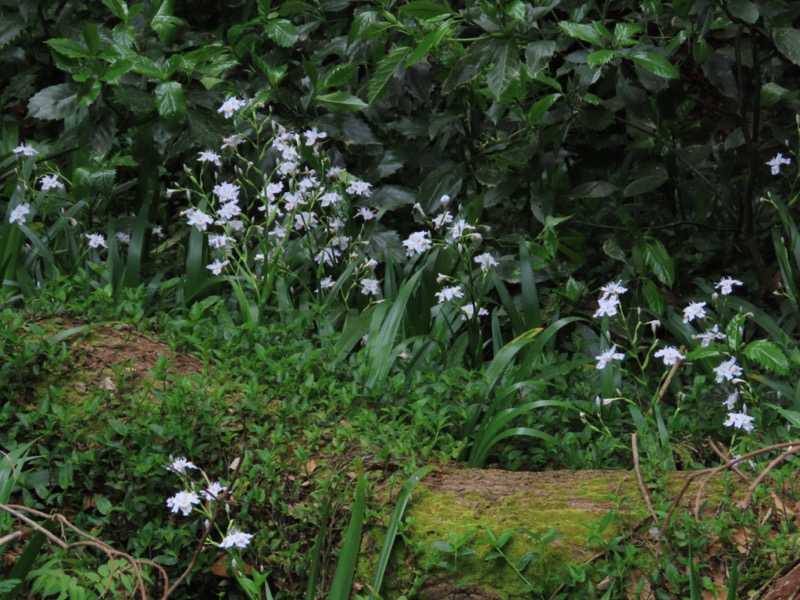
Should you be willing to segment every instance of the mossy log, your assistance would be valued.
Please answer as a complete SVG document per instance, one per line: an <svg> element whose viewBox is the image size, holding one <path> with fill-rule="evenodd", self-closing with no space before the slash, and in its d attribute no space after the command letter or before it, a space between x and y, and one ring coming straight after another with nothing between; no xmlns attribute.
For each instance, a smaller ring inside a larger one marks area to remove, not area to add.
<svg viewBox="0 0 800 600"><path fill-rule="evenodd" d="M533 597L522 579L502 557L487 560L492 549L488 540L487 527L498 537L510 530L515 530L503 551L511 562L516 566L527 552L535 554L521 574L548 596L570 566L581 566L596 557L601 548L601 541L641 529L645 535L652 535L647 508L634 474L626 471L589 471L511 472L499 470L449 467L430 473L418 486L406 511L404 533L397 541L380 594L386 600L409 597L426 600L473 599L501 600ZM367 591L377 556L383 544L383 531L375 528L365 536L358 580ZM452 559L432 545L436 541L451 542L451 531L459 538L473 532L463 547L475 552L459 558L456 574L434 565ZM668 479L667 489L678 491L689 473L674 473ZM543 544L535 538L554 530L558 537L551 543ZM695 481L684 497L692 503L697 485Z"/></svg>

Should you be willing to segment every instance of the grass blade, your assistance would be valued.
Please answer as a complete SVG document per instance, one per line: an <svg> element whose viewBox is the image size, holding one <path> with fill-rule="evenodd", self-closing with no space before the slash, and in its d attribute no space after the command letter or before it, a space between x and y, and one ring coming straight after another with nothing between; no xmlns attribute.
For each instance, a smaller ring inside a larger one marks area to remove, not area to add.
<svg viewBox="0 0 800 600"><path fill-rule="evenodd" d="M359 472L355 498L351 511L350 520L339 555L332 585L328 600L348 600L350 596L355 570L361 542L361 534L366 504L366 478L359 465Z"/></svg>
<svg viewBox="0 0 800 600"><path fill-rule="evenodd" d="M388 524L385 538L376 567L369 596L369 600L374 600L380 590L400 523L413 491L421 479L435 467L429 465L421 468L414 472L408 479L401 490L396 502L395 508Z"/></svg>

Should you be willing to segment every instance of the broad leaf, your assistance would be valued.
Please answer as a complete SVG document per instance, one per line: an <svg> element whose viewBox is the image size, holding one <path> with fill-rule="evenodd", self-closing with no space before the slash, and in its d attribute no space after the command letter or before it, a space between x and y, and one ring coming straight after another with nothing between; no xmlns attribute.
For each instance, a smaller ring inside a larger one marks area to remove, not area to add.
<svg viewBox="0 0 800 600"><path fill-rule="evenodd" d="M177 120L182 118L186 112L186 102L184 92L182 85L178 82L171 81L158 84L155 89L156 106L160 115L166 119L171 120Z"/></svg>
<svg viewBox="0 0 800 600"><path fill-rule="evenodd" d="M359 111L369 106L356 96L340 91L335 92L315 97L316 101L322 103L330 112L354 112Z"/></svg>
<svg viewBox="0 0 800 600"><path fill-rule="evenodd" d="M658 55L651 52L644 51L635 53L628 56L631 61L657 76L670 79L676 79L680 77L679 70L666 59Z"/></svg>
<svg viewBox="0 0 800 600"><path fill-rule="evenodd" d="M510 86L519 78L519 61L517 45L510 39L497 46L493 57L491 69L487 76L487 84L493 96L497 99L501 99Z"/></svg>
<svg viewBox="0 0 800 600"><path fill-rule="evenodd" d="M644 253L644 258L645 262L655 276L663 283L669 287L672 286L675 280L675 269L674 262L664 246L660 241L653 239L645 240Z"/></svg>
<svg viewBox="0 0 800 600"><path fill-rule="evenodd" d="M453 14L452 10L441 4L422 0L418 1L410 2L404 4L399 7L398 12L403 16L425 21L438 19L448 15Z"/></svg>
<svg viewBox="0 0 800 600"><path fill-rule="evenodd" d="M773 28L772 35L773 41L780 52L787 58L796 65L800 65L800 30L790 27Z"/></svg>
<svg viewBox="0 0 800 600"><path fill-rule="evenodd" d="M46 41L47 45L51 47L56 52L70 58L91 58L90 52L82 45L72 40L64 38L55 38Z"/></svg>
<svg viewBox="0 0 800 600"><path fill-rule="evenodd" d="M762 339L750 342L744 349L744 355L749 359L759 364L761 368L768 370L773 373L781 375L786 375L789 371L789 362L786 356L779 346L774 343L767 340Z"/></svg>
<svg viewBox="0 0 800 600"><path fill-rule="evenodd" d="M417 46L411 53L404 66L407 68L422 59L427 55L431 48L438 46L443 37L450 27L450 23L446 21L442 23L436 28L425 35Z"/></svg>
<svg viewBox="0 0 800 600"><path fill-rule="evenodd" d="M607 41L594 25L586 23L576 23L564 21L558 23L560 29L569 36L589 43L596 46L605 47Z"/></svg>
<svg viewBox="0 0 800 600"><path fill-rule="evenodd" d="M555 41L551 40L540 40L528 44L525 49L525 57L526 65L531 76L534 77L542 70L546 67L552 57L555 53L557 46Z"/></svg>
<svg viewBox="0 0 800 600"><path fill-rule="evenodd" d="M277 44L285 48L293 46L299 37L299 33L296 27L289 21L285 19L277 19L267 23L264 28L266 34Z"/></svg>
<svg viewBox="0 0 800 600"><path fill-rule="evenodd" d="M386 90L397 68L401 65L409 51L409 47L397 47L390 50L378 63L374 74L369 82L368 97L368 104L373 105L383 94Z"/></svg>
<svg viewBox="0 0 800 600"><path fill-rule="evenodd" d="M48 87L40 91L30 98L28 105L29 112L32 117L45 120L54 120L66 118L74 114L77 109L77 90L74 84L65 83Z"/></svg>

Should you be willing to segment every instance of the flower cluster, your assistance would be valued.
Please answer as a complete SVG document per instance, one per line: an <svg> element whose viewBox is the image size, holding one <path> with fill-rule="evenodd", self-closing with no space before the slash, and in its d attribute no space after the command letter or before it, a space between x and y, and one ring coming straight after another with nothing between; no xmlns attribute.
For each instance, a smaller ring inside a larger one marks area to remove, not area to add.
<svg viewBox="0 0 800 600"><path fill-rule="evenodd" d="M206 527L210 528L213 523L213 504L217 502L226 502L226 509L230 493L228 487L219 482L211 482L205 474L193 463L184 457L173 458L166 469L182 476L188 484L189 488L180 491L166 500L166 505L173 514L180 514L185 517L190 516L192 512L199 512L205 519ZM229 522L226 534L220 533L222 540L218 543L212 541L208 543L222 548L236 548L243 549L247 547L253 536L240 530ZM195 470L200 471L207 484L203 487L189 476L188 472Z"/></svg>
<svg viewBox="0 0 800 600"><path fill-rule="evenodd" d="M602 286L599 307L594 316L616 316L619 311L619 295L627 291L621 280ZM740 395L737 391L728 397L724 404L729 412L724 425L742 429L748 432L753 430L755 417L748 415L745 404L741 412L735 412L736 404ZM744 370L737 364L736 357L730 357L712 369L717 383L731 382L734 384L739 383ZM653 356L662 360L665 366L677 367L685 358L684 348L668 345L654 351ZM708 318L705 301L694 301L684 308L682 314L684 324ZM711 328L701 333L692 335L693 339L700 340L700 347L709 347L712 342L726 339L726 334L721 331L718 324L714 324ZM617 351L617 345L613 346L595 357L597 369L603 369L615 360L620 361L625 358L625 354ZM740 286L744 283L726 275L714 286L723 295L731 294L734 286ZM659 321L652 321L654 335ZM657 347L658 342L654 341L650 351Z"/></svg>
<svg viewBox="0 0 800 600"><path fill-rule="evenodd" d="M603 316L614 316L618 314L619 296L629 291L622 286L622 280L610 283L600 288L602 293L598 301L599 307L592 317L599 318Z"/></svg>

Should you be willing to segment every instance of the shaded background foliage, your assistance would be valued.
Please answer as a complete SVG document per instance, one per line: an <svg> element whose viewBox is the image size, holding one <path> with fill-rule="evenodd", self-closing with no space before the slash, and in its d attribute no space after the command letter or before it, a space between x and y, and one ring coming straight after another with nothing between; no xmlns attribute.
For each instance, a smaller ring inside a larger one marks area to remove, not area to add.
<svg viewBox="0 0 800 600"><path fill-rule="evenodd" d="M793 28L799 8L789 2L538 2L323 2L133 3L5 2L2 9L3 138L7 152L19 140L48 141L47 158L57 160L73 183L75 199L87 200L91 220L98 223L145 211L149 221L170 222L179 206L163 192L196 149L217 144L223 128L216 108L226 95L265 96L276 119L289 125L315 124L329 133L348 168L376 184L376 202L391 207L382 224L403 234L413 229L407 207L417 201L429 213L447 193L487 226L495 244L512 252L524 238L537 262L537 278L566 293L552 297L580 303L583 281L591 285L613 273L640 280L649 308L663 313L665 290L692 279L730 271L748 279L750 293L763 295L772 290L775 268L769 231L777 221L757 199L766 187L780 188L763 163L793 138L798 96L792 85L800 58L800 33Z"/></svg>

